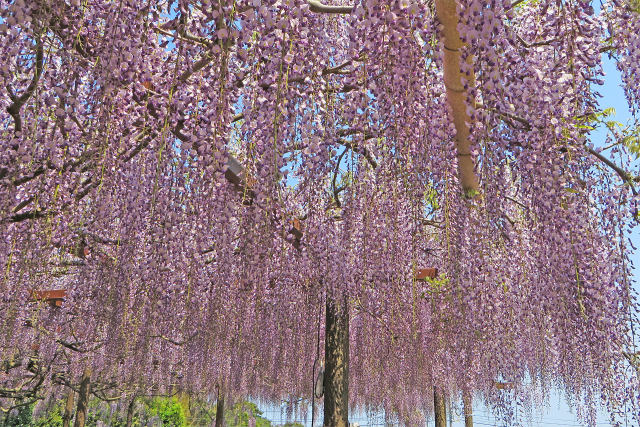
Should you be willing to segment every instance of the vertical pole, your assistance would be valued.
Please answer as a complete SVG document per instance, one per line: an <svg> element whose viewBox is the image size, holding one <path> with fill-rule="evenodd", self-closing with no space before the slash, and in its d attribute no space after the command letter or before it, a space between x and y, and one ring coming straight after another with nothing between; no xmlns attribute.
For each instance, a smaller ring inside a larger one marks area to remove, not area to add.
<svg viewBox="0 0 640 427"><path fill-rule="evenodd" d="M456 130L455 145L458 164L458 177L466 197L474 197L480 192L479 181L475 171L475 165L471 154L470 119L468 111L467 98L468 93L463 84L461 66L461 51L464 46L457 28L458 24L457 0L435 0L437 18L442 25L443 47L443 79L446 90L446 97L451 110L451 115ZM470 74L466 75L466 79L472 87L475 80L475 75L471 66ZM468 65L472 65L470 56L467 60Z"/></svg>
<svg viewBox="0 0 640 427"><path fill-rule="evenodd" d="M135 393L132 397L130 402L127 408L126 427L131 427L133 422L133 419L136 397Z"/></svg>
<svg viewBox="0 0 640 427"><path fill-rule="evenodd" d="M217 402L216 405L216 410L215 427L223 427L224 419L224 396L221 389L219 389Z"/></svg>
<svg viewBox="0 0 640 427"><path fill-rule="evenodd" d="M67 395L64 412L62 419L63 423L62 424L63 427L70 427L70 425L73 413L74 395L74 391L70 389Z"/></svg>
<svg viewBox="0 0 640 427"><path fill-rule="evenodd" d="M473 427L473 411L472 398L471 394L467 391L463 391L463 404L465 420L465 427Z"/></svg>
<svg viewBox="0 0 640 427"><path fill-rule="evenodd" d="M74 427L84 427L86 422L87 417L88 403L90 391L90 383L91 369L87 367L84 370L82 378L80 384L80 389L78 395L78 400L75 420Z"/></svg>
<svg viewBox="0 0 640 427"><path fill-rule="evenodd" d="M327 297L326 307L325 358L324 387L324 427L348 427L348 402L349 398L348 387L349 378L348 374L349 366L349 315L346 295L340 305L333 298Z"/></svg>
<svg viewBox="0 0 640 427"><path fill-rule="evenodd" d="M436 386L434 389L434 407L435 423L435 427L446 427L446 407L444 391L441 387Z"/></svg>

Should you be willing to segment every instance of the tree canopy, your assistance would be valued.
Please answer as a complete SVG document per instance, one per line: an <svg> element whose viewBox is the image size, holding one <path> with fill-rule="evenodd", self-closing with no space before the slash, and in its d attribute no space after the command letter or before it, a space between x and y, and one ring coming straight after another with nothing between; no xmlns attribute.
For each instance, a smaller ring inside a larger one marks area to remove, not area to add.
<svg viewBox="0 0 640 427"><path fill-rule="evenodd" d="M588 136L597 116L602 54L613 55L622 71L627 98L635 112L640 105L640 16L635 2L607 0L598 15L590 1L510 0L360 0L327 2L295 0L0 0L0 266L0 406L10 408L14 399L36 399L77 383L88 366L96 383L91 392L105 399L131 393L180 390L275 400L312 394L315 362L322 359L326 300L344 298L349 315L351 406L382 409L413 426L432 411L433 384L454 396L463 391L480 396L510 419L512 408L558 384L593 420L595 403L602 397L612 414L639 413L638 370L628 369L638 306L630 284L631 251L625 235L638 218L638 177L631 172L627 147L617 159L594 147ZM42 302L51 290L64 290L60 308ZM437 267L437 278L416 281L417 270ZM511 384L511 392L498 389L495 382Z"/></svg>

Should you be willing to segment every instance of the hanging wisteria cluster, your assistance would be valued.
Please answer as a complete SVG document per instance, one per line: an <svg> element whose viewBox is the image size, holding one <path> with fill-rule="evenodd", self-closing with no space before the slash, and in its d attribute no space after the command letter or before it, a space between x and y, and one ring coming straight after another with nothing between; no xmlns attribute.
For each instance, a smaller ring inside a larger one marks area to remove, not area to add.
<svg viewBox="0 0 640 427"><path fill-rule="evenodd" d="M513 408L559 385L583 412L585 423L594 422L596 402L605 401L612 415L640 414L638 373L627 361L635 351L632 332L638 306L630 285L631 253L626 240L637 198L633 177L608 163L588 142L588 125L598 110L596 93L602 78L601 52L617 54L630 104L639 106L640 14L632 1L610 1L598 16L588 1L452 0L462 48L454 71L464 77L461 82L447 81L451 44L440 1L357 0L324 4L305 0L0 0L0 406L8 409L16 399L40 399L76 383L88 367L101 397L177 390L254 397L268 401L311 396L314 362L322 358L326 299L346 295L350 317L350 405L384 411L413 426L432 411L433 384L454 398L465 392L484 399L511 422ZM66 290L60 308L37 300L38 291ZM427 282L414 279L416 270L437 267L439 276ZM463 120L452 101L456 92L464 95ZM460 138L463 127L470 133L466 144Z"/></svg>
<svg viewBox="0 0 640 427"><path fill-rule="evenodd" d="M640 102L640 64L640 39L637 34L640 30L640 20L636 17L640 12L640 2L633 0L628 2L613 1L605 11L605 20L607 24L608 35L607 44L603 45L603 50L612 50L618 52L620 56L618 63L618 67L621 72L625 86L625 90L629 104L633 111L637 113Z"/></svg>

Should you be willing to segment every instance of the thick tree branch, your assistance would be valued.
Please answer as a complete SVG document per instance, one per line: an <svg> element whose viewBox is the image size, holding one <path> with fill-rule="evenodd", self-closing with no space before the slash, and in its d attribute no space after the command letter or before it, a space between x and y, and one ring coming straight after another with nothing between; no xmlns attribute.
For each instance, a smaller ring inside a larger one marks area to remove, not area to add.
<svg viewBox="0 0 640 427"><path fill-rule="evenodd" d="M29 406L34 403L35 403L40 400L44 398L43 397L35 395L35 392L34 394L35 396L28 400L24 401L25 400L20 400L13 404L13 405L6 408L0 406L0 411L5 412L3 413L8 413L15 409L22 407ZM1 396L1 392L0 390L0 394Z"/></svg>
<svg viewBox="0 0 640 427"><path fill-rule="evenodd" d="M340 164L347 150L345 149L339 156L337 161L332 180L332 186L334 198L336 204L339 209L341 207L341 203L339 199L339 194L345 187L339 187L341 188L336 187L336 182L339 171Z"/></svg>
<svg viewBox="0 0 640 427"><path fill-rule="evenodd" d="M74 13L71 7L63 2L48 2L37 0L33 2L36 6L35 15L41 15L43 19L42 25L48 27L62 42L64 46L66 41L71 43L71 49L76 51L82 58L87 59L94 55L93 48L89 45L87 36L76 30L70 29L66 19L62 17L70 16ZM50 4L55 4L63 9L60 15L52 11Z"/></svg>
<svg viewBox="0 0 640 427"><path fill-rule="evenodd" d="M207 38L195 36L190 34L185 31L180 32L179 31L177 35L169 31L157 26L153 26L152 29L157 33L164 35L168 37L172 37L173 39L185 42L189 42L209 48L212 46L213 42Z"/></svg>
<svg viewBox="0 0 640 427"><path fill-rule="evenodd" d="M640 373L640 352L634 352L636 353L628 352L623 352L623 356L627 359L632 366L634 366Z"/></svg>
<svg viewBox="0 0 640 427"><path fill-rule="evenodd" d="M316 0L308 0L307 2L311 11L317 13L343 14L350 14L353 10L355 6L336 6L326 5Z"/></svg>
<svg viewBox="0 0 640 427"><path fill-rule="evenodd" d="M458 174L465 196L472 196L479 193L479 184L470 149L471 144L469 124L471 120L467 112L467 100L468 94L462 82L463 76L461 70L461 50L464 45L457 28L458 22L458 16L455 0L436 0L436 10L438 18L443 27L444 65L444 82L446 89L446 93L456 131L455 143L458 160ZM474 85L475 75L471 66L470 73L467 78L470 87ZM467 60L467 64L470 65L470 56Z"/></svg>
<svg viewBox="0 0 640 427"><path fill-rule="evenodd" d="M35 91L36 88L42 73L44 60L43 48L41 40L38 39L36 43L36 55L34 69L34 75L29 85L23 94L19 97L13 94L12 90L7 85L7 89L12 100L12 104L7 108L7 112L11 115L14 121L14 131L17 133L22 131L22 121L20 115L20 109L25 104Z"/></svg>
<svg viewBox="0 0 640 427"><path fill-rule="evenodd" d="M599 152L589 147L585 147L587 151L609 167L626 183L630 186L631 190L634 195L638 194L634 186L634 183L640 182L640 176L632 176L631 174L620 167ZM512 119L524 125L526 130L531 130L532 127L529 121L521 117L511 114L505 113L495 110L490 110L501 116L510 119ZM520 143L516 145L522 146Z"/></svg>
<svg viewBox="0 0 640 427"><path fill-rule="evenodd" d="M192 66L192 68L184 72L179 76L178 80L180 83L184 83L194 74L198 72L204 68L214 60L214 56L209 53L205 53L205 55ZM178 86L174 85L174 88Z"/></svg>
<svg viewBox="0 0 640 427"><path fill-rule="evenodd" d="M3 222L14 223L21 222L25 220L36 219L46 216L46 213L38 209L33 210L29 211L23 213L15 214L5 219Z"/></svg>
<svg viewBox="0 0 640 427"><path fill-rule="evenodd" d="M640 182L640 177L634 177L611 161L611 160L604 156L600 153L591 148L587 147L588 152L593 155L612 169L618 174L623 181L629 185L634 196L638 194L634 186L634 182Z"/></svg>
<svg viewBox="0 0 640 427"><path fill-rule="evenodd" d="M361 147L349 141L341 138L337 140L340 144L350 149L355 152L363 155L368 162L374 170L378 167L378 163L369 150L365 146Z"/></svg>

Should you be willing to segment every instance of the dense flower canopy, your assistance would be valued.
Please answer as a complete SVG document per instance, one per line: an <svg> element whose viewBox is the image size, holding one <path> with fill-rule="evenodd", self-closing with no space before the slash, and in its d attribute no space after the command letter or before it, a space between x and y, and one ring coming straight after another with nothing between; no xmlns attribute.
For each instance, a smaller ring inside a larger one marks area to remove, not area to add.
<svg viewBox="0 0 640 427"><path fill-rule="evenodd" d="M602 78L601 52L616 54L631 106L640 106L640 16L633 3L612 0L598 16L589 1L457 1L460 83L448 80L449 37L439 1L366 0L330 5L300 0L118 0L0 0L0 122L0 323L1 399L15 397L37 385L39 394L75 380L88 365L108 392L181 388L200 393L224 392L270 400L310 394L313 362L321 356L325 299L346 294L350 313L352 406L382 408L412 425L431 410L432 384L442 386L453 396L464 389L505 410L556 384L589 408L602 396L612 413L639 412L638 373L629 368L623 353L633 351L630 330L637 308L630 286L630 262L626 236L638 200L632 176L612 166L589 144L588 125L598 111L597 90ZM34 290L67 289L62 308L32 302ZM26 378L20 359L35 355L47 375ZM429 282L415 281L414 272L422 267L438 267L441 276ZM453 92L465 94L464 112L455 110ZM496 390L495 380L514 384L512 391ZM459 138L464 127L469 132L468 153ZM477 184L469 190L464 174L471 172Z"/></svg>

